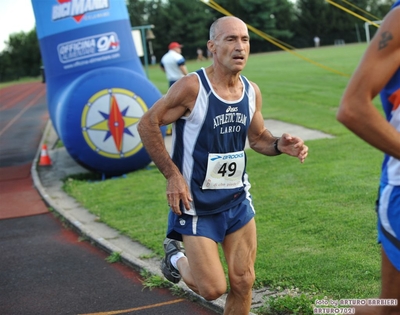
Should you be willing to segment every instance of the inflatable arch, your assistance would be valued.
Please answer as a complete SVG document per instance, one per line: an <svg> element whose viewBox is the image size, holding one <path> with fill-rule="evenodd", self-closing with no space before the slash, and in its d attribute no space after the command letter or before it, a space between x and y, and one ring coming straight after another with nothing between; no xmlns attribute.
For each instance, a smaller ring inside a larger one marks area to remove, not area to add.
<svg viewBox="0 0 400 315"><path fill-rule="evenodd" d="M117 176L146 167L151 161L141 142L137 129L137 124L141 117L162 95L154 85L147 79L133 42L127 8L124 0L32 0L36 23L36 27L44 66L46 73L47 100L50 118L57 133L72 158L82 166L92 171L98 172L106 176ZM160 129L165 137L165 126Z"/></svg>

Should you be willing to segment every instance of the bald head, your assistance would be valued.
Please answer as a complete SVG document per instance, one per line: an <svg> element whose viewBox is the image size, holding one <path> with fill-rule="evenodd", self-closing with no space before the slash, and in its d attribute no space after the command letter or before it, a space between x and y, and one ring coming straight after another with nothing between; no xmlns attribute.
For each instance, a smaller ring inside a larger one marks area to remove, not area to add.
<svg viewBox="0 0 400 315"><path fill-rule="evenodd" d="M222 25L226 23L232 23L232 22L236 23L240 23L246 26L247 27L245 23L240 19L236 17L230 16L224 16L226 17L222 17L214 21L212 25L210 26L209 37L210 40L215 40L216 38L219 34L219 30Z"/></svg>

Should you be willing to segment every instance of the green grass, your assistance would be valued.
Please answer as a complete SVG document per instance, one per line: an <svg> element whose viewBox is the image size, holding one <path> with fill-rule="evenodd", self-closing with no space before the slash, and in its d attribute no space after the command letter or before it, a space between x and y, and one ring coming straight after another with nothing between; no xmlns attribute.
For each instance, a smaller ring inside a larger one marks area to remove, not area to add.
<svg viewBox="0 0 400 315"><path fill-rule="evenodd" d="M112 252L105 260L109 263L113 263L120 262L121 260L121 253L119 252Z"/></svg>
<svg viewBox="0 0 400 315"><path fill-rule="evenodd" d="M295 287L304 292L317 292L331 298L364 298L378 295L380 288L380 253L376 238L374 203L378 184L382 154L359 139L337 122L335 117L340 99L349 78L325 70L304 61L286 52L252 55L243 74L258 84L263 94L263 114L265 118L277 119L334 134L336 138L307 141L309 156L303 165L289 156L265 157L248 149L248 171L252 185L251 189L257 213L258 247L256 266L257 285L287 288ZM157 255L162 255L162 241L165 235L168 208L165 195L166 181L153 165L145 169L127 174L126 178L102 181L72 180L66 181L65 190L104 222L153 250ZM298 51L304 56L349 75L353 72L366 48L365 44L359 44ZM150 66L149 71L151 81L165 94L167 83L164 75L157 66ZM209 65L209 61L200 62L190 61L186 64L190 71Z"/></svg>

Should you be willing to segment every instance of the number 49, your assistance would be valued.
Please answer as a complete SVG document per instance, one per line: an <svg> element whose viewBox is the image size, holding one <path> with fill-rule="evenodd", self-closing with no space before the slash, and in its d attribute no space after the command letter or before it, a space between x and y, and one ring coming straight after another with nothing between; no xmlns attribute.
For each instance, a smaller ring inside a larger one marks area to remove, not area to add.
<svg viewBox="0 0 400 315"><path fill-rule="evenodd" d="M218 171L218 173L219 175L220 173L223 178L226 174L229 177L235 176L234 175L236 171L236 168L237 166L235 162L231 162L233 163L226 163L222 164L222 165Z"/></svg>

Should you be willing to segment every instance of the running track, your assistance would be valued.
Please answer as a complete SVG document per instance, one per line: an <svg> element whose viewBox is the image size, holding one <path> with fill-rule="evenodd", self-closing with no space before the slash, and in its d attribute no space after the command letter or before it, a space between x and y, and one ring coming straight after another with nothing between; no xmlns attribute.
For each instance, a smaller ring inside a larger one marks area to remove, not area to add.
<svg viewBox="0 0 400 315"><path fill-rule="evenodd" d="M174 296L166 289L144 290L139 273L120 263L109 264L105 260L108 254L87 242L81 242L75 232L64 227L47 209L39 194L34 188L30 173L48 118L44 83L34 82L7 87L0 90L0 248L1 252L0 267L0 314L15 315L79 314L96 315L126 314L149 315L159 314L170 315L212 315L217 313L185 299Z"/></svg>
<svg viewBox="0 0 400 315"><path fill-rule="evenodd" d="M0 219L12 218L49 212L33 185L30 173L32 162L36 154L48 117L46 98L46 85L40 82L34 82L15 85L0 89Z"/></svg>

